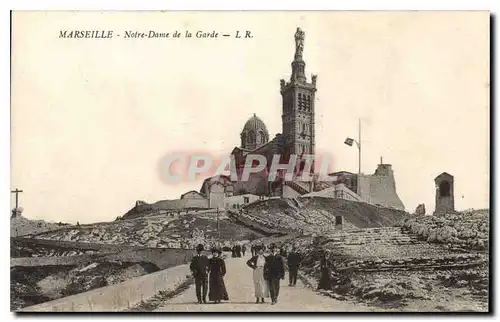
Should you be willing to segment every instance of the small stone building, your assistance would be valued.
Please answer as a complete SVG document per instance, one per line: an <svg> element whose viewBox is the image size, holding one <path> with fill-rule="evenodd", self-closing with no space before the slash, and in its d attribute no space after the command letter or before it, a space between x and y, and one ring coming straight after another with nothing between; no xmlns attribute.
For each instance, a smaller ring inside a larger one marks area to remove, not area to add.
<svg viewBox="0 0 500 322"><path fill-rule="evenodd" d="M436 192L436 203L435 210L434 214L443 214L450 213L455 211L454 204L454 177L448 173L444 172L435 178Z"/></svg>

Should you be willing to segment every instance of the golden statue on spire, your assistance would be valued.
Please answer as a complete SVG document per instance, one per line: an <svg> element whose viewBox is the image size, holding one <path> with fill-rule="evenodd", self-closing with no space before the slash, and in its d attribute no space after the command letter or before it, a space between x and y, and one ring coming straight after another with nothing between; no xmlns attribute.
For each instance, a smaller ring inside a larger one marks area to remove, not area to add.
<svg viewBox="0 0 500 322"><path fill-rule="evenodd" d="M298 27L295 35L296 49L296 56L302 56L304 45L304 41L305 35L304 31L301 30L300 27Z"/></svg>

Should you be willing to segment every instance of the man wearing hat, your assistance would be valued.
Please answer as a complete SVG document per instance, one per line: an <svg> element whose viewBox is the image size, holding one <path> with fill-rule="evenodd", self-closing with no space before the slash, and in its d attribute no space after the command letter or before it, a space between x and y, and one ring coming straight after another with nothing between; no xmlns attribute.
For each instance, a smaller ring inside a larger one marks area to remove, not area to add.
<svg viewBox="0 0 500 322"><path fill-rule="evenodd" d="M289 286L295 286L297 281L298 270L301 262L301 257L300 255L296 250L295 244L292 248L292 249L288 255L287 260L289 275Z"/></svg>
<svg viewBox="0 0 500 322"><path fill-rule="evenodd" d="M207 290L208 286L208 272L209 262L208 257L200 253L205 249L202 244L198 244L196 248L197 254L193 258L190 265L190 269L195 280L196 289L196 293L198 304L206 303Z"/></svg>
<svg viewBox="0 0 500 322"><path fill-rule="evenodd" d="M272 253L266 257L264 268L264 278L268 281L271 298L273 305L277 303L278 295L279 297L280 280L284 279L285 271L283 258L279 254L278 250L275 245L276 244L271 244L269 247Z"/></svg>

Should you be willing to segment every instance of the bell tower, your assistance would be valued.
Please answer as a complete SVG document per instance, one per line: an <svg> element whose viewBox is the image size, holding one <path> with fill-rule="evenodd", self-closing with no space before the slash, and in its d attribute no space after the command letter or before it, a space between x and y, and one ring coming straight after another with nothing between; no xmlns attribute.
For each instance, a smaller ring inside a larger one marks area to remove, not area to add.
<svg viewBox="0 0 500 322"><path fill-rule="evenodd" d="M285 141L285 153L298 155L307 154L314 154L315 142L315 126L314 121L315 109L316 75L312 75L310 84L305 76L305 63L303 59L303 54L305 34L299 27L295 34L295 42L296 46L294 59L291 64L292 70L290 81L286 83L284 79L279 80L281 84L282 106L282 131Z"/></svg>

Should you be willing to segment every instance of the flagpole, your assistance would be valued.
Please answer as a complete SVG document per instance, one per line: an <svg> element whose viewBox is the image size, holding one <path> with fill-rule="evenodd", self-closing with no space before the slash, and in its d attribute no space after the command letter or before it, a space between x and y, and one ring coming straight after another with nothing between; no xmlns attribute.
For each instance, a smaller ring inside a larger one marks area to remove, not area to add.
<svg viewBox="0 0 500 322"><path fill-rule="evenodd" d="M361 174L361 119L358 119L358 174Z"/></svg>

